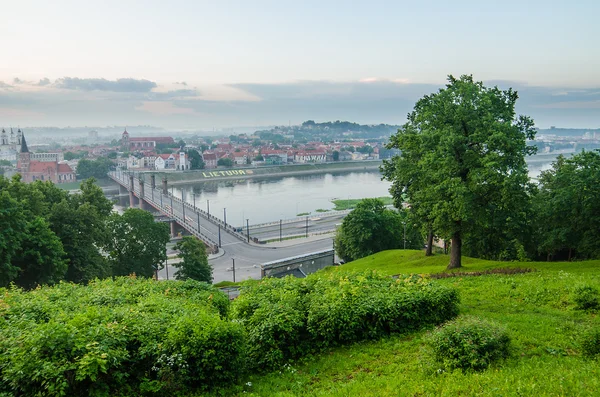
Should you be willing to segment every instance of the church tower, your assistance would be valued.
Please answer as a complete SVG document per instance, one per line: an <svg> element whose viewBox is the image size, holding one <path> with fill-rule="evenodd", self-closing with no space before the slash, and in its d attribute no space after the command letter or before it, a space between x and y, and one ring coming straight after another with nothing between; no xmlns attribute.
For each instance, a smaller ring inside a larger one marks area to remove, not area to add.
<svg viewBox="0 0 600 397"><path fill-rule="evenodd" d="M2 129L0 136L0 143L2 146L9 145L9 142L7 134L5 130L6 129Z"/></svg>
<svg viewBox="0 0 600 397"><path fill-rule="evenodd" d="M129 138L129 134L125 128L124 132L122 134L121 145L124 150L128 151L130 146Z"/></svg>
<svg viewBox="0 0 600 397"><path fill-rule="evenodd" d="M18 161L18 170L22 177L23 182L28 180L27 176L29 172L30 162L30 153L27 146L25 138L20 129L19 128L18 133L20 137L20 151Z"/></svg>

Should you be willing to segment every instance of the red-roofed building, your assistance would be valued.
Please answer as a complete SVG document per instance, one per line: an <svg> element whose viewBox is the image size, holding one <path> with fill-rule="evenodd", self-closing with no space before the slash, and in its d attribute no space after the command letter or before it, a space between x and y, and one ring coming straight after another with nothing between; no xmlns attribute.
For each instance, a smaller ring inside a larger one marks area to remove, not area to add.
<svg viewBox="0 0 600 397"><path fill-rule="evenodd" d="M28 149L24 135L21 136L21 145L18 162L18 171L21 175L23 182L28 183L38 180L43 181L51 181L55 183L63 183L76 181L76 174L67 163L59 163L57 160L53 161L31 161L31 154Z"/></svg>
<svg viewBox="0 0 600 397"><path fill-rule="evenodd" d="M202 155L204 163L205 163L205 168L217 168L217 155L214 153L209 153L207 152Z"/></svg>
<svg viewBox="0 0 600 397"><path fill-rule="evenodd" d="M172 137L137 137L133 138L129 136L129 134L126 129L122 134L121 145L124 150L132 151L147 150L153 150L159 144L171 144L176 143Z"/></svg>

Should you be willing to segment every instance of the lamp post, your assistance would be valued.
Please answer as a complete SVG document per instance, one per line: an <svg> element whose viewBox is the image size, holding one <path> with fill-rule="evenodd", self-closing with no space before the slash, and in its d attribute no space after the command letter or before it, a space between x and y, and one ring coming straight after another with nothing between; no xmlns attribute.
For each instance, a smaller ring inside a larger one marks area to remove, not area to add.
<svg viewBox="0 0 600 397"><path fill-rule="evenodd" d="M192 193L193 197L193 203L194 211L196 211L196 202L195 195L196 197L195 193Z"/></svg>
<svg viewBox="0 0 600 397"><path fill-rule="evenodd" d="M210 210L209 201L207 198L207 214L209 218L210 216Z"/></svg>
<svg viewBox="0 0 600 397"><path fill-rule="evenodd" d="M224 218L224 222L225 228L227 224L226 219L226 208L223 209L224 213L224 216L223 220Z"/></svg>
<svg viewBox="0 0 600 397"><path fill-rule="evenodd" d="M182 188L182 199L181 197L182 203L183 220L184 225L186 222L185 213L185 209L184 192Z"/></svg>
<svg viewBox="0 0 600 397"><path fill-rule="evenodd" d="M250 239L249 232L249 219L246 219L246 223L247 229L246 227L247 233L247 241L249 244Z"/></svg>

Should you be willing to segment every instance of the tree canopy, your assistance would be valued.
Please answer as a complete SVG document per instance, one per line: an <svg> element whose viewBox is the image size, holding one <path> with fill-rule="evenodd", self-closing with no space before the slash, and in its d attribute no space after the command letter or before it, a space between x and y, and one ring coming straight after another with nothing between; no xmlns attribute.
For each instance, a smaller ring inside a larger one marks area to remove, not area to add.
<svg viewBox="0 0 600 397"><path fill-rule="evenodd" d="M179 251L179 256L182 260L177 266L178 270L174 277L178 280L185 280L190 279L212 283L213 278L212 273L212 268L209 264L205 246L203 242L191 236L184 236L182 240L175 245L175 250Z"/></svg>
<svg viewBox="0 0 600 397"><path fill-rule="evenodd" d="M108 220L108 227L110 234L106 247L114 276L121 276L135 274L144 277L152 277L156 271L162 268L166 259L166 245L170 238L168 223L155 222L152 214L146 211L138 209L128 209L121 215L115 213L111 214Z"/></svg>
<svg viewBox="0 0 600 397"><path fill-rule="evenodd" d="M404 247L404 222L408 221L404 211L398 212L386 208L380 199L364 199L357 204L355 209L345 217L336 234L335 245L337 255L345 261L352 261L384 250L400 248ZM411 225L407 225L407 248L422 248L423 240L420 236L418 230Z"/></svg>
<svg viewBox="0 0 600 397"><path fill-rule="evenodd" d="M519 243L523 235L527 233L527 210L530 199L530 188L525 156L535 153L535 148L527 145L526 140L535 138L534 122L528 116L516 116L515 107L518 96L516 91L485 87L482 82L475 82L471 76L462 76L458 79L449 75L447 87L418 100L407 121L391 139L388 149L399 149L402 153L382 165L384 177L392 182L392 194L398 201L404 193L409 202L431 225L436 234L453 240L449 268L460 267L463 239L473 253L487 252L493 256L500 256L502 252Z"/></svg>

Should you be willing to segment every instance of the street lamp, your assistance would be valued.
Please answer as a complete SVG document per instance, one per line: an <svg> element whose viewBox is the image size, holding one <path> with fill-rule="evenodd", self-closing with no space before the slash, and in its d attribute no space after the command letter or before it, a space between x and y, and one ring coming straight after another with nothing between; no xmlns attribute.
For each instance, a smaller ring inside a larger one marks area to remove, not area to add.
<svg viewBox="0 0 600 397"><path fill-rule="evenodd" d="M207 214L209 218L210 216L210 210L209 201L207 198Z"/></svg>
<svg viewBox="0 0 600 397"><path fill-rule="evenodd" d="M227 222L226 221L226 208L223 209L224 213L224 224L226 227Z"/></svg>

